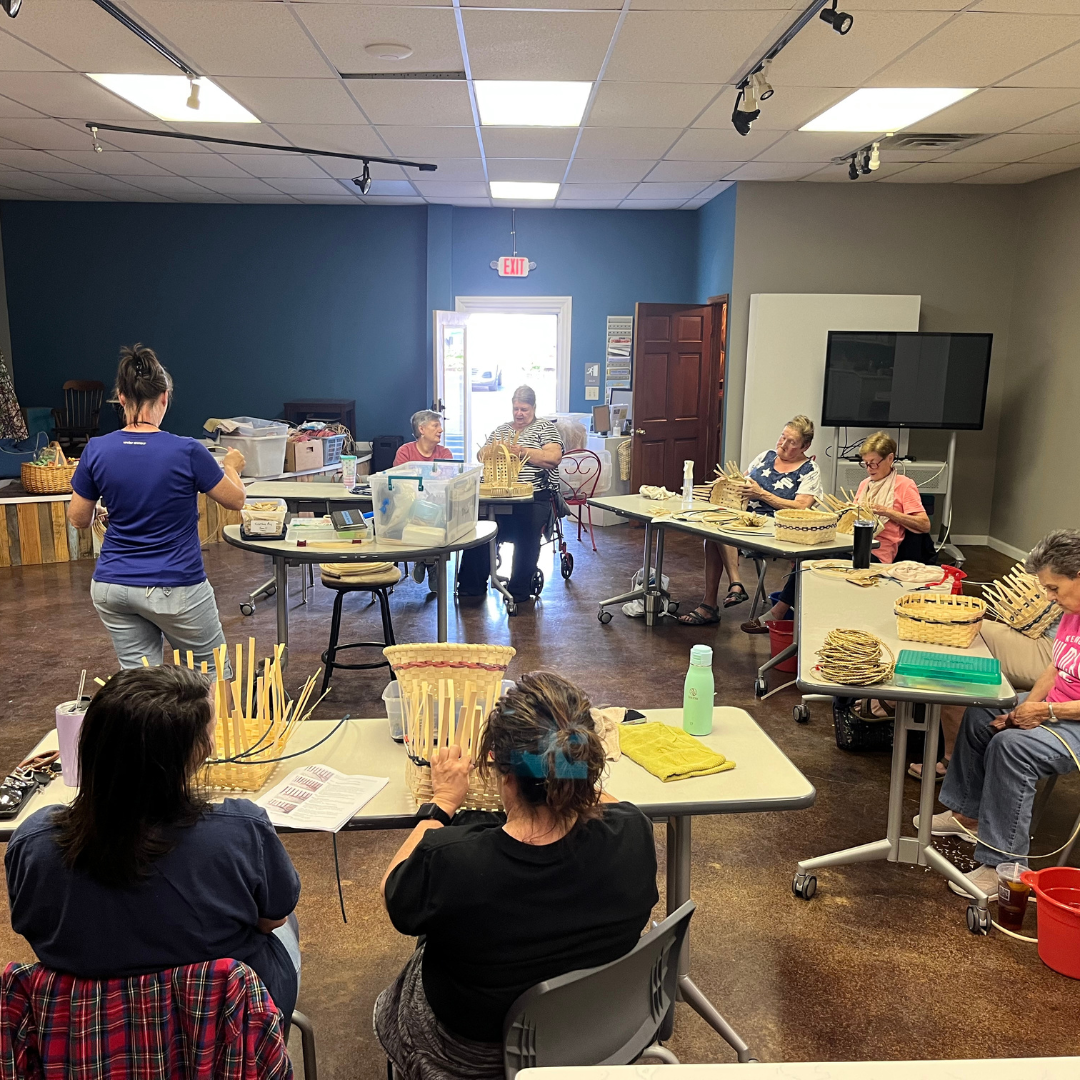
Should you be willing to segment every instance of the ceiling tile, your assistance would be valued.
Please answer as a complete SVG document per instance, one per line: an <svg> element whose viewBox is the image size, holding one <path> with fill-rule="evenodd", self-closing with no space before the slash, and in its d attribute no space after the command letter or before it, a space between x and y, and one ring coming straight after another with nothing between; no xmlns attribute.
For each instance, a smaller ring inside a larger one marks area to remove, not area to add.
<svg viewBox="0 0 1080 1080"><path fill-rule="evenodd" d="M326 173L316 160L303 155L286 152L281 153L247 154L225 154L225 158L252 176L260 178L275 177L308 178L326 178ZM355 172L358 163L351 163L350 168Z"/></svg>
<svg viewBox="0 0 1080 1080"><path fill-rule="evenodd" d="M127 151L137 151L146 150L154 152L210 152L202 144L189 141L99 129L98 140L106 149L117 148ZM70 119L62 121L53 120L17 122L24 124L44 124L55 125L51 134L42 130L38 139L29 145L40 146L45 138L54 141L67 140L56 148L72 149L84 149L91 145L91 134L82 120ZM145 130L166 133L173 130L170 126L158 120L140 119L134 126ZM0 136L3 132L6 122L0 122ZM249 135L252 129L244 124ZM56 129L64 129L63 133ZM264 130L257 128L260 133Z"/></svg>
<svg viewBox="0 0 1080 1080"><path fill-rule="evenodd" d="M1058 150L1032 158L1029 163L1036 164L1067 164L1080 165L1080 143L1075 143Z"/></svg>
<svg viewBox="0 0 1080 1080"><path fill-rule="evenodd" d="M568 163L568 159L512 158L487 158L489 180L516 181L561 182L565 175Z"/></svg>
<svg viewBox="0 0 1080 1080"><path fill-rule="evenodd" d="M733 181L723 181L714 183L701 192L697 198L709 201L729 188L733 186Z"/></svg>
<svg viewBox="0 0 1080 1080"><path fill-rule="evenodd" d="M6 97L0 97L0 117L9 118L29 118L34 119L41 118L42 114L38 111Z"/></svg>
<svg viewBox="0 0 1080 1080"><path fill-rule="evenodd" d="M176 74L176 67L96 5L82 0L35 0L22 6L17 20L6 28L10 34L59 62L55 65L34 64L32 50L26 50L28 65L17 70L54 70L63 65L81 72ZM0 47L0 59L5 51Z"/></svg>
<svg viewBox="0 0 1080 1080"><path fill-rule="evenodd" d="M581 201L560 198L556 203L556 208L562 209L579 210L614 210L618 209L621 200L590 201L590 200Z"/></svg>
<svg viewBox="0 0 1080 1080"><path fill-rule="evenodd" d="M928 40L919 45L870 80L870 86L933 86L942 84L961 87L984 87L1001 80L1080 37L1080 17L998 14L983 12L965 12L958 15Z"/></svg>
<svg viewBox="0 0 1080 1080"><path fill-rule="evenodd" d="M602 183L627 182L637 182L643 179L653 165L654 161L646 159L631 160L614 158L610 159L584 159L579 156L574 158L567 180L572 183L583 183L598 182Z"/></svg>
<svg viewBox="0 0 1080 1080"><path fill-rule="evenodd" d="M621 200L627 197L635 186L632 182L619 184L564 184L561 188L559 194L559 201L587 201L591 202L607 200Z"/></svg>
<svg viewBox="0 0 1080 1080"><path fill-rule="evenodd" d="M273 194L275 189L258 179L250 177L200 177L200 184L210 189L242 200L245 196L258 194L267 195Z"/></svg>
<svg viewBox="0 0 1080 1080"><path fill-rule="evenodd" d="M498 11L473 8L464 10L462 16L473 79L556 80L592 81L597 78L617 21L617 12Z"/></svg>
<svg viewBox="0 0 1080 1080"><path fill-rule="evenodd" d="M1068 164L1051 165L1027 163L1014 163L1005 165L963 180L962 183L1013 184L1026 183L1062 172L1073 170L1075 166Z"/></svg>
<svg viewBox="0 0 1080 1080"><path fill-rule="evenodd" d="M973 162L934 162L916 163L910 168L882 178L882 182L899 183L951 183L987 171L992 165Z"/></svg>
<svg viewBox="0 0 1080 1080"><path fill-rule="evenodd" d="M622 0L463 0L461 5L463 9L478 8L553 10L592 10L611 9L616 11L622 7ZM415 3L417 0L395 0L395 2Z"/></svg>
<svg viewBox="0 0 1080 1080"><path fill-rule="evenodd" d="M1080 101L1080 90L1062 89L1048 90L992 87L983 90L904 129L913 132L949 132L992 133L1005 132L1057 110Z"/></svg>
<svg viewBox="0 0 1080 1080"><path fill-rule="evenodd" d="M147 114L124 101L81 74L61 72L0 72L0 94L50 116L112 121L148 120Z"/></svg>
<svg viewBox="0 0 1080 1080"><path fill-rule="evenodd" d="M361 154L370 153L379 156L391 156L375 129L368 125L328 125L311 123L307 124L275 124L276 131L294 145L311 149Z"/></svg>
<svg viewBox="0 0 1080 1080"><path fill-rule="evenodd" d="M1080 46L1075 45L1058 52L1014 75L1005 81L1005 85L1021 87L1080 87Z"/></svg>
<svg viewBox="0 0 1080 1080"><path fill-rule="evenodd" d="M44 150L62 149L79 150L93 149L91 134L80 122L77 126L52 119L44 118L34 119L6 118L0 120L0 137L26 146ZM102 143L107 141L102 137Z"/></svg>
<svg viewBox="0 0 1080 1080"><path fill-rule="evenodd" d="M363 205L426 205L426 201L420 197L402 197L398 196L390 197L377 197L370 195L360 200Z"/></svg>
<svg viewBox="0 0 1080 1080"><path fill-rule="evenodd" d="M863 11L905 11L909 10L955 12L963 10L969 6L968 0L845 0L843 9L855 13Z"/></svg>
<svg viewBox="0 0 1080 1080"><path fill-rule="evenodd" d="M165 169L132 153L117 151L105 151L99 154L89 149L84 150L55 150L53 156L66 160L80 167L110 176L128 176L169 175Z"/></svg>
<svg viewBox="0 0 1080 1080"><path fill-rule="evenodd" d="M410 197L406 201L414 202L420 200L415 197L416 191L412 183L407 180L374 180L368 196L377 197Z"/></svg>
<svg viewBox="0 0 1080 1080"><path fill-rule="evenodd" d="M0 70L21 71L40 71L65 70L62 64L20 40L11 34L9 27L0 32ZM23 18L33 9L28 8Z"/></svg>
<svg viewBox="0 0 1080 1080"><path fill-rule="evenodd" d="M850 88L826 87L785 87L778 90L762 104L761 114L754 124L755 129L768 130L789 130L798 128L850 94ZM733 87L728 87L721 96L694 125L695 128L730 128L736 94Z"/></svg>
<svg viewBox="0 0 1080 1080"><path fill-rule="evenodd" d="M427 202L435 204L446 204L463 207L491 208L493 202L487 198L457 198L451 199L444 197L435 197L433 196L426 199Z"/></svg>
<svg viewBox="0 0 1080 1080"><path fill-rule="evenodd" d="M267 124L258 125L183 122L182 128L183 132L205 137L275 145L286 145L286 140ZM158 139L159 149L171 152L174 150L197 149L201 144L185 140ZM263 148L238 146L229 148L229 152L234 154L249 153L266 153ZM210 149L223 148L222 144L208 143ZM179 130L181 125L175 124L167 126Z"/></svg>
<svg viewBox="0 0 1080 1080"><path fill-rule="evenodd" d="M479 157L471 158L452 158L434 157L433 162L438 166L437 173L424 175L438 179L458 181L484 181L484 175L483 164ZM406 170L406 175L416 178L421 175L415 170Z"/></svg>
<svg viewBox="0 0 1080 1080"><path fill-rule="evenodd" d="M655 200L668 199L677 200L681 202L699 195L707 185L699 182L674 183L660 182L653 183L647 182L639 185L629 194L628 198L635 201L642 199Z"/></svg>
<svg viewBox="0 0 1080 1080"><path fill-rule="evenodd" d="M407 7L320 3L302 3L292 7L340 73L348 73L462 70L463 65L452 7ZM364 46L382 42L406 43L414 51L403 61L384 61L365 53Z"/></svg>
<svg viewBox="0 0 1080 1080"><path fill-rule="evenodd" d="M578 128L508 127L483 127L481 133L486 155L494 157L533 157L550 159L560 157L569 158L578 134ZM583 152L579 146L578 154ZM583 136L581 147L585 140Z"/></svg>
<svg viewBox="0 0 1080 1080"><path fill-rule="evenodd" d="M265 123L297 123L350 124L365 123L364 118L341 83L332 79L254 78L225 77L218 80L224 89Z"/></svg>
<svg viewBox="0 0 1080 1080"><path fill-rule="evenodd" d="M128 183L112 177L89 173L80 174L40 172L36 174L41 177L61 181L83 190L89 191L112 196L124 196L138 189L134 185L138 182Z"/></svg>
<svg viewBox="0 0 1080 1080"><path fill-rule="evenodd" d="M650 182L680 182L699 181L703 182L714 181L720 176L724 176L738 166L739 162L683 161L660 161L648 173L646 179Z"/></svg>
<svg viewBox="0 0 1080 1080"><path fill-rule="evenodd" d="M300 197L311 195L322 195L338 197L345 197L351 195L355 197L359 195L359 190L354 188L350 191L340 180L329 178L318 179L286 178L271 178L266 181L269 186L284 193Z"/></svg>
<svg viewBox="0 0 1080 1080"><path fill-rule="evenodd" d="M793 131L786 134L753 160L764 162L829 162L835 157L851 153L865 145L867 138L859 133L809 132Z"/></svg>
<svg viewBox="0 0 1080 1080"><path fill-rule="evenodd" d="M380 156L406 157L412 160L426 162L435 157L442 156L465 157L478 154L479 149L474 128L385 126L377 129L391 150L390 156L380 151ZM513 156L512 152L504 156Z"/></svg>
<svg viewBox="0 0 1080 1080"><path fill-rule="evenodd" d="M39 150L29 149L2 149L0 153L0 165L32 172L59 172L84 173L89 171L78 164Z"/></svg>
<svg viewBox="0 0 1080 1080"><path fill-rule="evenodd" d="M140 157L174 174L191 178L196 177L234 177L250 179L249 175L230 161L218 154L185 153L165 153L141 152Z"/></svg>
<svg viewBox="0 0 1080 1080"><path fill-rule="evenodd" d="M577 153L578 157L594 158L603 157L610 158L636 156L655 160L663 155L680 137L682 130L678 128L587 128L583 131Z"/></svg>
<svg viewBox="0 0 1080 1080"><path fill-rule="evenodd" d="M673 81L715 84L728 81L754 50L785 17L780 11L631 11L623 24L605 76L613 81L637 81L669 83Z"/></svg>
<svg viewBox="0 0 1080 1080"><path fill-rule="evenodd" d="M788 12L794 9L800 10L806 5L799 3L792 4L785 0L632 0L631 7L634 11L733 11L774 10L778 13Z"/></svg>
<svg viewBox="0 0 1080 1080"><path fill-rule="evenodd" d="M197 193L209 194L207 189L191 180L180 176L150 176L138 178L137 186L160 194L175 196Z"/></svg>
<svg viewBox="0 0 1080 1080"><path fill-rule="evenodd" d="M1080 104L1062 110L1016 129L1022 133L1061 133L1065 134L1080 133Z"/></svg>
<svg viewBox="0 0 1080 1080"><path fill-rule="evenodd" d="M424 197L487 197L489 188L483 183L442 181L434 180L418 180L414 183L416 188Z"/></svg>
<svg viewBox="0 0 1080 1080"><path fill-rule="evenodd" d="M335 158L315 156L305 159L317 164L325 173L332 177L349 179L357 175L362 166L360 162L344 158ZM372 161L370 165L370 173L374 179L402 179L409 175L417 175L417 170Z"/></svg>
<svg viewBox="0 0 1080 1080"><path fill-rule="evenodd" d="M692 129L685 134L666 156L670 160L748 161L754 158L783 136L780 132L759 130L753 127L748 136L742 136L730 127L726 129Z"/></svg>
<svg viewBox="0 0 1080 1080"><path fill-rule="evenodd" d="M809 182L852 183L847 173L846 167L829 165L816 172L803 177L801 182ZM868 176L860 176L858 183L876 182L888 176L913 167L910 163L888 163L883 161L878 170Z"/></svg>
<svg viewBox="0 0 1080 1080"><path fill-rule="evenodd" d="M2 176L4 185L19 190L33 192L39 194L62 198L73 197L79 189L74 187L70 184L51 178L25 173L4 172Z"/></svg>
<svg viewBox="0 0 1080 1080"><path fill-rule="evenodd" d="M675 210L681 208L685 200L633 200L629 199L623 201L619 208L625 210Z"/></svg>
<svg viewBox="0 0 1080 1080"><path fill-rule="evenodd" d="M605 79L600 85L593 106L585 121L591 127L639 127L688 126L709 103L720 90L719 86L700 83L677 84L673 83L613 82Z"/></svg>
<svg viewBox="0 0 1080 1080"><path fill-rule="evenodd" d="M245 2L241 0L202 0L192 3L177 3L166 0L128 0L130 7L200 72L209 76L328 77L332 74L287 6L279 3Z"/></svg>
<svg viewBox="0 0 1080 1080"><path fill-rule="evenodd" d="M350 80L346 83L349 90L373 124L448 126L473 126L473 120L467 83L455 81L406 81Z"/></svg>
<svg viewBox="0 0 1080 1080"><path fill-rule="evenodd" d="M1068 146L1076 141L1075 137L1067 135L1017 134L1002 134L953 152L940 160L946 162L1003 163L1018 162Z"/></svg>
<svg viewBox="0 0 1080 1080"><path fill-rule="evenodd" d="M796 180L820 170L820 162L773 162L753 161L741 165L726 175L728 180Z"/></svg>
<svg viewBox="0 0 1080 1080"><path fill-rule="evenodd" d="M1008 12L1028 14L1063 14L1080 15L1080 0L982 0L972 5L972 10L996 12Z"/></svg>

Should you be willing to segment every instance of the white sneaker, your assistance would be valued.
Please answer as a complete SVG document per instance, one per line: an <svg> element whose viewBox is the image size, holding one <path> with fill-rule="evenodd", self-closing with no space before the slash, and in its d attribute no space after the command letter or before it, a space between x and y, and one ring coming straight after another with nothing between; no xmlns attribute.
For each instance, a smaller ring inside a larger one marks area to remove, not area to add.
<svg viewBox="0 0 1080 1080"><path fill-rule="evenodd" d="M966 842L974 844L977 838L977 829L965 829L952 812L948 810L933 816L932 820L931 835L936 836L955 836ZM919 829L920 815L915 815L913 822L914 828Z"/></svg>
<svg viewBox="0 0 1080 1080"><path fill-rule="evenodd" d="M988 865L980 865L974 870L964 876L977 888L988 895L992 899L996 899L998 890L998 879L996 868ZM947 883L949 888L958 895L970 897L968 893L950 879Z"/></svg>

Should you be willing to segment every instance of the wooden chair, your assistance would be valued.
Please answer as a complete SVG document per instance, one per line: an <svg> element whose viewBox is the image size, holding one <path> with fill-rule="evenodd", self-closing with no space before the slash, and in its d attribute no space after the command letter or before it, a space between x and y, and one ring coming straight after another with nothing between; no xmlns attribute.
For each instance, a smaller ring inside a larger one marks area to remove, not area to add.
<svg viewBox="0 0 1080 1080"><path fill-rule="evenodd" d="M105 388L102 382L94 380L68 380L63 386L65 404L63 409L53 409L56 441L60 443L66 454L83 448L89 440L98 434L99 420Z"/></svg>

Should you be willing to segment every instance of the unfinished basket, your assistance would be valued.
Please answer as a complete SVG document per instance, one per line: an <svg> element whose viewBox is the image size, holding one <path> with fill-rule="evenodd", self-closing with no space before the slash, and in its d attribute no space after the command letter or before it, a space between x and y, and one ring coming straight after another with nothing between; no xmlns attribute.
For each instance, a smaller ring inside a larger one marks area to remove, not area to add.
<svg viewBox="0 0 1080 1080"><path fill-rule="evenodd" d="M744 482L735 481L724 475L718 477L712 486L709 499L710 503L738 511L746 511L750 497Z"/></svg>
<svg viewBox="0 0 1080 1080"><path fill-rule="evenodd" d="M780 541L803 545L817 545L834 541L837 531L838 517L835 513L812 510L781 509L775 512L775 538Z"/></svg>
<svg viewBox="0 0 1080 1080"><path fill-rule="evenodd" d="M46 454L50 458L45 463L23 462L20 469L22 485L27 492L34 494L68 494L72 492L71 481L78 464L78 460L70 461L65 456L59 442L52 442Z"/></svg>
<svg viewBox="0 0 1080 1080"><path fill-rule="evenodd" d="M963 648L968 648L979 633L987 606L982 599L967 596L916 591L903 594L895 601L894 610L897 617L897 635L901 640Z"/></svg>
<svg viewBox="0 0 1080 1080"><path fill-rule="evenodd" d="M434 643L389 646L383 650L401 687L404 739L407 754L406 783L417 805L429 800L432 796L430 757L438 747L458 745L475 760L487 717L501 695L503 677L516 650L505 646ZM475 769L470 775L469 789L463 809L501 810L495 774L484 776Z"/></svg>
<svg viewBox="0 0 1080 1080"><path fill-rule="evenodd" d="M983 589L990 612L1004 623L1028 638L1035 639L1042 637L1048 628L1061 614L1061 608L1046 596L1036 577L1027 573L1022 564L1018 563L1004 577Z"/></svg>
<svg viewBox="0 0 1080 1080"><path fill-rule="evenodd" d="M525 482L518 482L518 477L524 461L501 444L486 444L479 450L477 456L483 467L479 493L481 497L494 498L523 497L533 494L533 486Z"/></svg>

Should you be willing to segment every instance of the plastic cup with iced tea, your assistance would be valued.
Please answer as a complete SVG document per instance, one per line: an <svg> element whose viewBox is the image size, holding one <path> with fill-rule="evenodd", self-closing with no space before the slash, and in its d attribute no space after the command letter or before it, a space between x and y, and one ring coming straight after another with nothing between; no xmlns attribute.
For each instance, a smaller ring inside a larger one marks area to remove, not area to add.
<svg viewBox="0 0 1080 1080"><path fill-rule="evenodd" d="M1001 863L997 868L998 882L998 903L997 922L1005 929L1015 932L1021 931L1026 913L1030 886L1019 879L1027 867L1016 862Z"/></svg>

